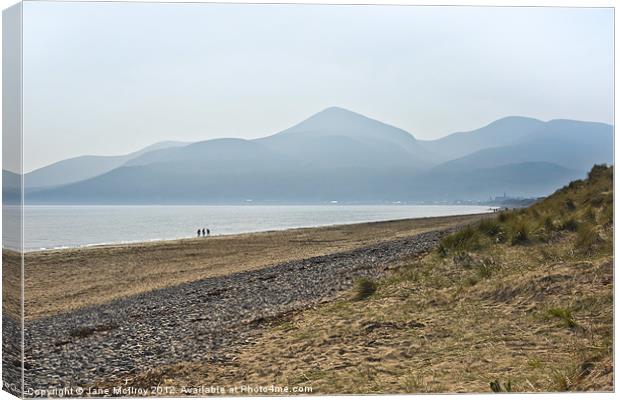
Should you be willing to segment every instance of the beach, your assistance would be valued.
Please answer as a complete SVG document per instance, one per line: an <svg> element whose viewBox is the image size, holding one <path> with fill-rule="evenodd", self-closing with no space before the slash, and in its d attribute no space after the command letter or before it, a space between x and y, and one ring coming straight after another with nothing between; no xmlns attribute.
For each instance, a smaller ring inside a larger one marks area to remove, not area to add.
<svg viewBox="0 0 620 400"><path fill-rule="evenodd" d="M341 252L386 241L407 237L427 231L443 229L479 219L480 215L439 217L297 229L190 239L33 252L25 253L25 320L31 320L66 312L84 307L107 303L119 299L198 280L258 269L285 262ZM7 312L14 315L15 307L10 307Z"/></svg>
<svg viewBox="0 0 620 400"><path fill-rule="evenodd" d="M415 219L180 240L57 250L25 253L25 376L27 388L104 386L125 376L159 365L182 362L225 362L241 346L247 345L268 326L291 313L310 308L341 296L361 278L378 278L402 263L423 255L435 248L442 237L460 227L480 219L481 215ZM20 301L5 301L4 329L18 337L20 328L16 316ZM4 361L13 366L20 358L19 343L5 341ZM5 251L5 265L20 266L15 253ZM9 299L16 294L7 284L5 294ZM19 372L11 369L7 374Z"/></svg>

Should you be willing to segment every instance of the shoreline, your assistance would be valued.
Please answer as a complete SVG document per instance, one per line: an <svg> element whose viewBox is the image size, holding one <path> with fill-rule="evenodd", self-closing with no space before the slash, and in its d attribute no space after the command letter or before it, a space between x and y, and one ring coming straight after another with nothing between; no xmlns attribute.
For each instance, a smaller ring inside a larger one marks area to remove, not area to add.
<svg viewBox="0 0 620 400"><path fill-rule="evenodd" d="M272 265L350 251L360 248L411 237L426 232L446 229L467 224L486 217L487 213L460 216L438 217L362 223L316 228L298 228L290 230L215 236L210 238L199 238L120 245L100 246L24 253L25 320L30 320L74 310L194 281L261 269ZM6 300L19 299L19 291L10 289L14 286L6 285L4 291ZM5 251L5 260L20 258L18 253ZM18 308L5 307L5 311L19 316ZM8 301L4 304L20 303ZM12 268L4 268L7 273ZM14 263L16 268L21 263Z"/></svg>
<svg viewBox="0 0 620 400"><path fill-rule="evenodd" d="M402 218L383 220L366 221L336 224L332 224L305 226L277 229L260 230L235 233L212 234L208 237L182 237L162 239L159 238L133 241L109 242L87 244L75 246L58 246L50 248L44 248L22 249L24 254L48 252L71 251L94 248L107 248L137 246L159 245L172 244L178 242L197 241L224 237L229 238L240 237L248 235L276 233L277 232L290 232L300 230L313 230L327 228L335 228L360 225L364 225L410 221L451 218L458 218L470 216L480 216L494 214L490 211L477 213L452 215L408 218ZM3 248L2 251L7 251L15 253L20 253L19 249Z"/></svg>

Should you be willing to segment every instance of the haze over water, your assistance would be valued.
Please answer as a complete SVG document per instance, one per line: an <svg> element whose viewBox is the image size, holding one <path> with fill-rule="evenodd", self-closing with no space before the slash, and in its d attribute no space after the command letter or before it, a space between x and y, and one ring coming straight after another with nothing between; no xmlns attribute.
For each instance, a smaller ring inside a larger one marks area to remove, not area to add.
<svg viewBox="0 0 620 400"><path fill-rule="evenodd" d="M244 205L240 206L25 206L24 211L24 250L28 251L102 244L123 243L196 237L196 230L203 227L211 230L211 235L218 235L343 224L413 218L482 213L487 212L489 208L484 206L434 205L312 205L279 206ZM5 208L5 223L11 223L10 215L18 216L18 208ZM4 236L4 246L8 248L20 248L19 244Z"/></svg>

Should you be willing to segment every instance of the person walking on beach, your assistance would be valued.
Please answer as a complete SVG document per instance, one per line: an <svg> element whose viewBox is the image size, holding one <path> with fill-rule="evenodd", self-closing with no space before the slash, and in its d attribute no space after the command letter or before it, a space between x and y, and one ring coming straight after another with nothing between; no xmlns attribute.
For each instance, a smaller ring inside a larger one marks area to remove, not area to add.
<svg viewBox="0 0 620 400"><path fill-rule="evenodd" d="M200 237L201 233L200 227L197 231L197 237Z"/></svg>
<svg viewBox="0 0 620 400"><path fill-rule="evenodd" d="M205 237L205 228L202 228L202 236Z"/></svg>
<svg viewBox="0 0 620 400"><path fill-rule="evenodd" d="M210 236L210 229L207 228L207 236Z"/></svg>

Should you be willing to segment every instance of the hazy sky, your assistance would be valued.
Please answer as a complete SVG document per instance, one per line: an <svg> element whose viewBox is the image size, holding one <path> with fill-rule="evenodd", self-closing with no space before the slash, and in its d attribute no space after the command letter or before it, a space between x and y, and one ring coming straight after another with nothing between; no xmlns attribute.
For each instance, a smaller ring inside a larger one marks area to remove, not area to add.
<svg viewBox="0 0 620 400"><path fill-rule="evenodd" d="M417 138L432 139L460 130L474 129L506 115L525 115L542 119L569 118L613 123L613 13L611 9L291 5L27 2L24 7L24 162L25 172L61 159L86 154L124 154L161 140L195 141L218 137L260 137L282 130L329 106L341 106L408 130Z"/></svg>

